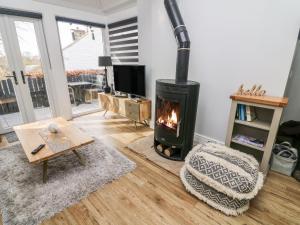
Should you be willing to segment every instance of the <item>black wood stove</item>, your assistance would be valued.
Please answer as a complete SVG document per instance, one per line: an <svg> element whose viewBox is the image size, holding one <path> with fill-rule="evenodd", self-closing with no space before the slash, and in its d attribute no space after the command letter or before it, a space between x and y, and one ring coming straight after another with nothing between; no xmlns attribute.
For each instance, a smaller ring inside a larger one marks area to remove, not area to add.
<svg viewBox="0 0 300 225"><path fill-rule="evenodd" d="M190 42L188 34L176 2L176 0L165 0L164 3L174 29L174 33L177 40L178 46L176 73L176 79L160 79L156 81L156 95L155 118L154 147L157 153L166 158L174 160L184 160L186 156L193 146L194 133L196 118L198 100L200 84L197 82L187 80L190 48Z"/></svg>

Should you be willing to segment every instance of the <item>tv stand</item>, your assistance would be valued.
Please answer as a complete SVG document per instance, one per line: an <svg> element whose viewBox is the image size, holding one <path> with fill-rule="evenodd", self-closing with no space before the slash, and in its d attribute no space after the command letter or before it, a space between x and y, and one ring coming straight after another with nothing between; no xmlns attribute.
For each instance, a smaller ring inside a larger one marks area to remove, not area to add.
<svg viewBox="0 0 300 225"><path fill-rule="evenodd" d="M121 92L116 91L115 93L116 94L112 96L116 97L123 98L128 98L128 94Z"/></svg>
<svg viewBox="0 0 300 225"><path fill-rule="evenodd" d="M128 96L126 95L113 95L113 97L120 98L128 98Z"/></svg>
<svg viewBox="0 0 300 225"><path fill-rule="evenodd" d="M122 116L126 117L131 120L134 121L136 127L136 123L142 123L146 125L150 124L148 122L151 118L151 100L145 99L140 99L137 103L136 101L129 98L120 97L112 96L111 94L99 93L98 92L98 96L100 107L102 107L105 111L104 115L109 111L116 113Z"/></svg>

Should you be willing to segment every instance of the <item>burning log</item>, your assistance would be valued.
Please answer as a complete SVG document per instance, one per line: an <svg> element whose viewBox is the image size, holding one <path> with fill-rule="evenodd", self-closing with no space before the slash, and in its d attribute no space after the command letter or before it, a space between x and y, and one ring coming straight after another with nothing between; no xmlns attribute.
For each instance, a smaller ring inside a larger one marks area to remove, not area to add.
<svg viewBox="0 0 300 225"><path fill-rule="evenodd" d="M170 157L176 153L178 151L176 150L178 149L174 148L169 147L171 148L167 148L164 150L164 154L169 157Z"/></svg>
<svg viewBox="0 0 300 225"><path fill-rule="evenodd" d="M156 149L160 152L162 153L166 147L165 147L161 144L160 144L156 146Z"/></svg>
<svg viewBox="0 0 300 225"><path fill-rule="evenodd" d="M163 118L163 116L160 116L157 122L160 124L164 125L172 129L177 129L177 122L178 124L177 113L174 111L176 110L172 110L171 115L166 115L166 118Z"/></svg>

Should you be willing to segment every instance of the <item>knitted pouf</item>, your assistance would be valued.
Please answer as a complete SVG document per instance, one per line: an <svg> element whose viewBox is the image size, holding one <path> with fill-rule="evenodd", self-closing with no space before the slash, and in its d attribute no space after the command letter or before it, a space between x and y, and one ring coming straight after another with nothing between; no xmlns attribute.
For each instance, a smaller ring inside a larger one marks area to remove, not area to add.
<svg viewBox="0 0 300 225"><path fill-rule="evenodd" d="M228 215L238 215L245 211L249 208L249 200L255 197L258 191L263 186L263 176L261 172L259 172L259 165L255 158L249 155L232 149L219 144L212 143L208 143L195 146L185 159L185 164L181 171L180 177L187 190L194 195L205 202Z"/></svg>

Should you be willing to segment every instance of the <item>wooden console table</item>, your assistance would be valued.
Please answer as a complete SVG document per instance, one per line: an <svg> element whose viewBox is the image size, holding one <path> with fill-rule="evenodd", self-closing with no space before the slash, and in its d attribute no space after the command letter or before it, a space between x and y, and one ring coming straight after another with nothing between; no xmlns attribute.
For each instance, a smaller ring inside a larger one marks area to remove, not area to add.
<svg viewBox="0 0 300 225"><path fill-rule="evenodd" d="M133 100L128 98L116 97L109 94L102 93L98 93L98 98L100 106L105 110L105 115L107 111L111 111L127 118L135 122L135 127L137 122L139 123L143 123L147 125L148 125L148 122L151 118L151 101L149 100L142 100L139 102L137 102Z"/></svg>
<svg viewBox="0 0 300 225"><path fill-rule="evenodd" d="M226 146L251 154L260 162L260 170L266 175L268 171L269 167L269 163L272 152L273 146L275 142L278 128L280 123L283 107L287 106L288 102L287 98L276 97L266 96L253 96L235 95L229 96L232 100L230 115L228 125L226 140ZM239 120L236 116L238 104L249 106L254 108L256 116L256 119L252 121ZM233 137L238 134L240 134L255 138L260 139L264 141L264 147L259 147L247 144L243 142L238 141Z"/></svg>

